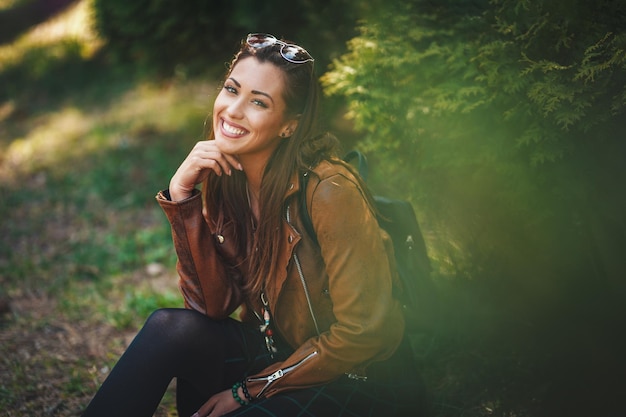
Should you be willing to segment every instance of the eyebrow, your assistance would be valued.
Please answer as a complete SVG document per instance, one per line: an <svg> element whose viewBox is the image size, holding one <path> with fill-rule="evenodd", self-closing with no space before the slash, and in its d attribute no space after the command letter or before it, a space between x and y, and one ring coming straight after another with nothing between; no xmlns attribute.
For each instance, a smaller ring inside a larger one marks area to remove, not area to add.
<svg viewBox="0 0 626 417"><path fill-rule="evenodd" d="M254 94L261 95L268 97L272 102L273 103L274 101L272 97L268 94L264 92L256 90L255 90L250 91ZM231 77L228 79L230 80L239 88L241 88L241 84L235 79Z"/></svg>

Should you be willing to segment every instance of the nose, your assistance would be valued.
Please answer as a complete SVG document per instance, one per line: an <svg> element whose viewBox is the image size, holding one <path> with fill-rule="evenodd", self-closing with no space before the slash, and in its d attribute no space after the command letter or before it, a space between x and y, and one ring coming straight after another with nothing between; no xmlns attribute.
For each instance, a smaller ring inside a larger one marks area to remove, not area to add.
<svg viewBox="0 0 626 417"><path fill-rule="evenodd" d="M234 119L239 119L243 118L243 99L239 97L238 97L234 99L228 104L226 111L228 116Z"/></svg>

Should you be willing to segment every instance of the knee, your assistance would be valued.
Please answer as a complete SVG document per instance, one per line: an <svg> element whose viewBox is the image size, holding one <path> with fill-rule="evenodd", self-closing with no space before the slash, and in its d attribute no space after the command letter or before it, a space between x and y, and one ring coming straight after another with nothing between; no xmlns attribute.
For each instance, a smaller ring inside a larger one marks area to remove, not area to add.
<svg viewBox="0 0 626 417"><path fill-rule="evenodd" d="M143 328L157 332L163 336L175 340L184 340L189 336L197 335L207 325L208 317L200 313L193 310L170 308L165 308L154 311L148 318Z"/></svg>
<svg viewBox="0 0 626 417"><path fill-rule="evenodd" d="M144 325L144 328L165 328L172 327L176 323L177 309L163 308L154 311L147 319Z"/></svg>

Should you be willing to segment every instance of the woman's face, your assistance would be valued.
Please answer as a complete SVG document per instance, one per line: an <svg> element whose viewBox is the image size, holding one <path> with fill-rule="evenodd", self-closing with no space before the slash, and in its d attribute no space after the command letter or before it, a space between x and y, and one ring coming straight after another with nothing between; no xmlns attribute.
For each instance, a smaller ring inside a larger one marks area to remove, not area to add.
<svg viewBox="0 0 626 417"><path fill-rule="evenodd" d="M284 78L281 70L272 64L266 62L262 63L252 57L247 57L237 62L223 86L214 103L213 122L216 144L222 152L243 157L250 157L261 158L266 161L277 147L281 139L280 134L285 132L290 128L294 128L295 119L289 120L285 119L286 105L283 98Z"/></svg>

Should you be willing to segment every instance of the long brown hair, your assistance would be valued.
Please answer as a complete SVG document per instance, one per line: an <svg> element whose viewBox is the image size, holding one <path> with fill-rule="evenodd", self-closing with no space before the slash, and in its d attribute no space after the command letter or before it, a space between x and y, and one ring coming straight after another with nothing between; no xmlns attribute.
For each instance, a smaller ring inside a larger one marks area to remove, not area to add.
<svg viewBox="0 0 626 417"><path fill-rule="evenodd" d="M259 222L251 243L246 236L251 236L251 223L240 219L251 219L252 214L246 195L246 179L244 173L234 170L232 176L210 175L203 184L203 200L205 205L210 205L213 216L219 216L218 223L234 221L236 232L236 240L240 253L250 253L247 260L248 279L243 286L249 294L258 294L266 283L270 282L276 274L281 243L278 238L283 219L284 209L284 196L289 186L289 182L294 172L300 173L308 170L324 159L332 159L338 147L336 139L328 134L318 132L318 108L320 92L317 78L315 74L313 62L292 63L281 57L279 44L257 49L249 47L244 40L239 50L234 56L224 80L228 77L237 63L243 59L256 59L260 62L270 62L282 71L284 83L283 97L286 104L287 117L298 116L298 126L288 139L282 140L268 161L264 171L259 198L260 211ZM209 139L214 139L214 132L210 131Z"/></svg>

